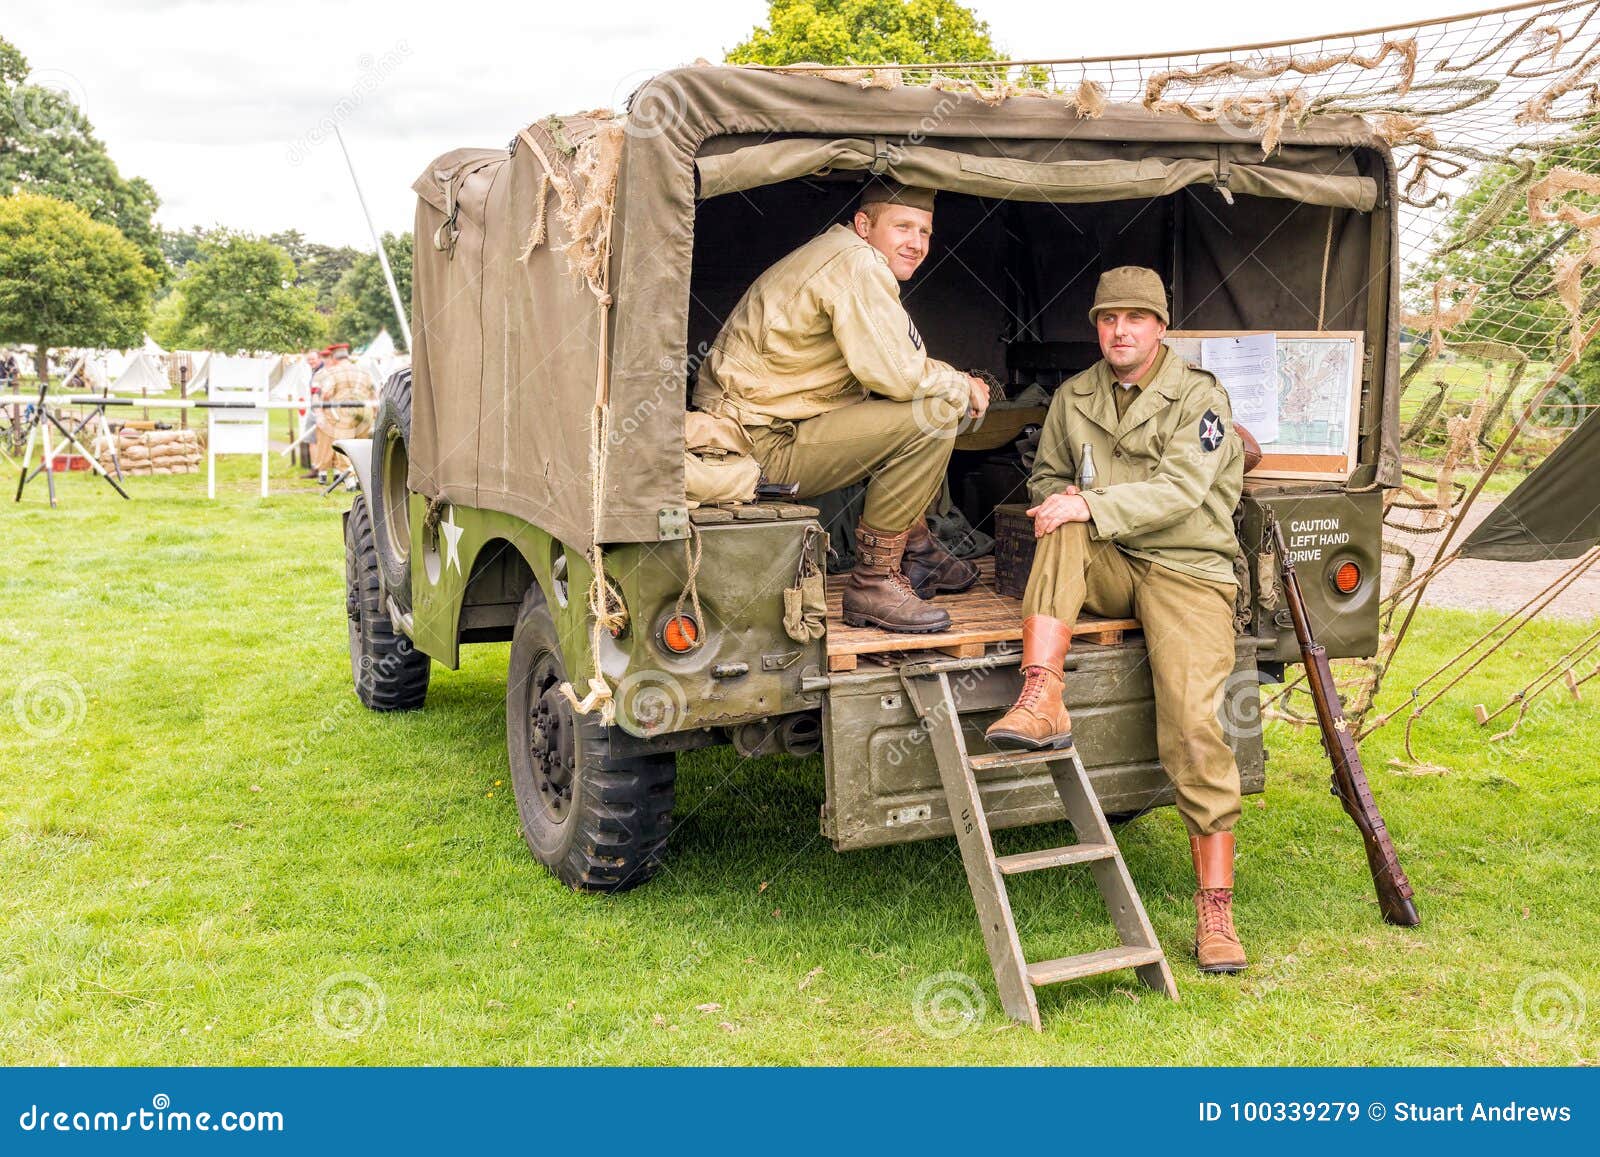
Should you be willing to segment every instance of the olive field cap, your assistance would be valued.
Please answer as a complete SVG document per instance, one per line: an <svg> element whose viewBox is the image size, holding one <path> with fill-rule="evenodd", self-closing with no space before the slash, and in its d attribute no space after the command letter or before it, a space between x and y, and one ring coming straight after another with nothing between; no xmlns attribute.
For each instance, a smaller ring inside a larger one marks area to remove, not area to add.
<svg viewBox="0 0 1600 1157"><path fill-rule="evenodd" d="M934 210L935 190L906 185L890 180L877 178L868 181L860 196L858 207L864 210L869 204L880 203L899 204L930 212Z"/></svg>
<svg viewBox="0 0 1600 1157"><path fill-rule="evenodd" d="M1100 275L1093 304L1089 313L1090 322L1094 323L1098 312L1109 309L1144 309L1158 316L1163 325L1170 325L1164 287L1159 274L1151 268L1135 266L1122 266L1104 272Z"/></svg>

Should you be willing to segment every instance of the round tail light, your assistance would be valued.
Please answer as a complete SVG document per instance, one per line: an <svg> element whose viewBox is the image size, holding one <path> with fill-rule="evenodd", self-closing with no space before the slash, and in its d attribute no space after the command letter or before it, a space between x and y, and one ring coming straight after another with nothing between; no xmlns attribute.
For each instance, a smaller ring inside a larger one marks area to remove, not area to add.
<svg viewBox="0 0 1600 1157"><path fill-rule="evenodd" d="M1362 576L1359 566L1351 561L1345 561L1337 566L1331 577L1332 585L1337 592L1344 595L1350 595L1357 589L1360 584Z"/></svg>
<svg viewBox="0 0 1600 1157"><path fill-rule="evenodd" d="M667 650L677 654L684 654L693 650L700 644L699 627L692 616L684 614L670 616L663 624L660 635L661 642Z"/></svg>

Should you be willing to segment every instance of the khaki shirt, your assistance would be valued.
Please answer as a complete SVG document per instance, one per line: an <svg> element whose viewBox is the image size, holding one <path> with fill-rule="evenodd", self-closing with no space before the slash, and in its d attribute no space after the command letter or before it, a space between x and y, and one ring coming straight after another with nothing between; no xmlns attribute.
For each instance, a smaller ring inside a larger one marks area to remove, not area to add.
<svg viewBox="0 0 1600 1157"><path fill-rule="evenodd" d="M1062 384L1051 402L1028 486L1035 504L1077 482L1081 446L1090 445L1096 473L1095 486L1082 493L1091 514L1090 537L1114 542L1126 552L1192 576L1232 586L1236 583L1232 562L1238 550L1232 517L1243 483L1243 447L1233 425L1228 395L1213 375L1168 352L1119 419L1112 391L1121 388L1104 360Z"/></svg>
<svg viewBox="0 0 1600 1157"><path fill-rule="evenodd" d="M377 397L377 390L370 375L350 359L340 359L318 372L312 383L320 389L320 400L324 402L370 401ZM318 425L334 439L361 436L370 431L374 413L372 408L340 407L316 410Z"/></svg>
<svg viewBox="0 0 1600 1157"><path fill-rule="evenodd" d="M837 224L767 269L747 290L726 321L700 368L693 396L695 409L732 416L745 425L770 425L774 419L804 420L877 395L901 402L939 396L964 410L969 386L965 375L926 354L921 336L900 301L899 285L883 255L845 226Z"/></svg>

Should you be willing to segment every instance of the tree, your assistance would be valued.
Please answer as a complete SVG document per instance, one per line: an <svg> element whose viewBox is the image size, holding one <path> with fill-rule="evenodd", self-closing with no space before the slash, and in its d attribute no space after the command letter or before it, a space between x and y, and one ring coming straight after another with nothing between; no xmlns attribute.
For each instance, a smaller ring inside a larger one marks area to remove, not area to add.
<svg viewBox="0 0 1600 1157"><path fill-rule="evenodd" d="M298 276L297 284L311 288L315 294L318 310L330 315L336 307L338 286L341 279L361 257L361 251L349 246L330 246L308 241L296 229L268 235L267 240L282 247L295 264Z"/></svg>
<svg viewBox="0 0 1600 1157"><path fill-rule="evenodd" d="M153 306L148 332L155 342L167 350L191 350L204 347L204 338L185 324L183 316L184 296L181 288L173 287L156 299Z"/></svg>
<svg viewBox="0 0 1600 1157"><path fill-rule="evenodd" d="M31 343L36 347L35 368L42 381L47 372L50 347L130 347L141 343L157 276L144 264L141 251L113 227L95 221L77 207L39 195L23 194L0 199L0 342Z"/></svg>
<svg viewBox="0 0 1600 1157"><path fill-rule="evenodd" d="M315 312L313 292L295 285L295 265L281 247L249 235L220 230L209 232L178 287L183 299L178 321L181 331L195 336L208 348L227 351L288 352L304 349L322 340L326 322Z"/></svg>
<svg viewBox="0 0 1600 1157"><path fill-rule="evenodd" d="M767 26L754 28L750 36L727 54L728 63L777 65L811 62L834 64L924 63L993 60L1000 56L989 36L988 25L967 8L951 0L770 0Z"/></svg>
<svg viewBox="0 0 1600 1157"><path fill-rule="evenodd" d="M398 322L377 254L360 254L339 283L336 293L336 304L331 329L334 339L360 346L370 342L382 328L387 328L399 348L404 348L404 332ZM384 234L382 240L402 301L409 309L412 281L413 253L413 236L408 232L400 235Z"/></svg>
<svg viewBox="0 0 1600 1157"><path fill-rule="evenodd" d="M28 84L30 70L26 58L12 45L0 37L0 195L15 191L41 194L76 205L96 221L113 226L140 249L143 262L163 279L166 273L158 231L152 220L160 200L152 186L141 178L124 178L80 109L68 94L40 85Z"/></svg>
<svg viewBox="0 0 1600 1157"><path fill-rule="evenodd" d="M204 227L194 226L186 230L160 230L159 245L164 259L172 274L182 275L187 265L198 257L200 248L208 232Z"/></svg>

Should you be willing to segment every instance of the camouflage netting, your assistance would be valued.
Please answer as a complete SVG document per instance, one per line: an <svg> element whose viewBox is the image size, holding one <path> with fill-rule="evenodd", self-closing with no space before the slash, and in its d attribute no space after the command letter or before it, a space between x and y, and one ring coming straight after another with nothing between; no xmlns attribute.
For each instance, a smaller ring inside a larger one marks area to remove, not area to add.
<svg viewBox="0 0 1600 1157"><path fill-rule="evenodd" d="M1399 178L1403 293L1404 486L1386 492L1383 642L1375 661L1344 665L1351 716L1364 716L1431 573L1451 557L1461 516L1489 472L1548 452L1589 410L1578 363L1600 322L1600 2L1536 3L1414 25L1274 45L1122 59L837 69L805 64L794 69L865 89L923 85L990 99L1056 100L1092 118L1112 103L1130 102L1226 128L1272 155L1285 128L1326 113L1362 115L1392 147ZM1308 717L1291 690L1272 709L1294 720Z"/></svg>

